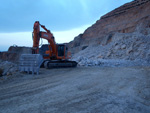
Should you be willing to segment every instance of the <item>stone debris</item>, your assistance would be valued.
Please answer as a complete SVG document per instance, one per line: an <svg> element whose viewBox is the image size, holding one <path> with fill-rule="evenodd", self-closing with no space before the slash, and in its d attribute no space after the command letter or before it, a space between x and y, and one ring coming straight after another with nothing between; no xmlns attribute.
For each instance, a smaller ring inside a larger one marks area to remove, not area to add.
<svg viewBox="0 0 150 113"><path fill-rule="evenodd" d="M14 63L6 61L0 61L0 76L7 76L15 74L17 71L18 73L18 65Z"/></svg>
<svg viewBox="0 0 150 113"><path fill-rule="evenodd" d="M106 45L90 46L83 50L75 54L72 59L73 60L77 61L80 66L99 66L97 65L106 66L113 66L126 65L124 66L133 65L150 65L150 35L145 35L138 32L133 32L135 33L116 33L112 38L112 42Z"/></svg>

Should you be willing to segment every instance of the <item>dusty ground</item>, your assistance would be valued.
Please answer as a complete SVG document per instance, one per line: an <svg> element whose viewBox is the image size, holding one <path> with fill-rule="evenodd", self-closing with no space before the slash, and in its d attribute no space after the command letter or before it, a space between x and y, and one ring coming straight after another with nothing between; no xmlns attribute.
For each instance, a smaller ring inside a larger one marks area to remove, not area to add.
<svg viewBox="0 0 150 113"><path fill-rule="evenodd" d="M19 112L26 113L50 112L51 113L55 112L60 113L72 113L76 112L83 113L140 113L150 113L150 67L129 67L131 68L119 67L110 68L106 67L76 67L78 68L56 69L50 69L52 70L42 69L40 71L40 75L28 75L23 73L8 77L8 79L0 78L0 113L17 113Z"/></svg>

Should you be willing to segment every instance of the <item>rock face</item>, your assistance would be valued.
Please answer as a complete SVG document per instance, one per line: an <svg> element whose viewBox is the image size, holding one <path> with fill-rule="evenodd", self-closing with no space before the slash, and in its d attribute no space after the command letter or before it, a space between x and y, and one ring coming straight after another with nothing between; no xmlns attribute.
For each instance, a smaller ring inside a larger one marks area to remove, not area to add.
<svg viewBox="0 0 150 113"><path fill-rule="evenodd" d="M2 60L16 62L19 60L20 55L24 53L25 54L27 54L32 53L32 49L29 47L22 47L13 46L9 47L9 48L7 52L0 52L0 59Z"/></svg>
<svg viewBox="0 0 150 113"><path fill-rule="evenodd" d="M126 4L125 4L101 17L97 22L90 27L86 29L84 33L79 35L80 36L75 37L74 41L70 42L69 45L69 46L73 52L73 54L78 52L91 45L103 45L103 46L108 44L112 41L112 37L114 36L116 32L119 33L128 33L139 32L143 34L143 35L147 35L150 34L150 12L149 14L150 8L150 0L135 0L131 2ZM125 45L121 47L125 49Z"/></svg>
<svg viewBox="0 0 150 113"><path fill-rule="evenodd" d="M131 2L126 4L125 4L103 16L94 24L90 27L86 29L84 33L76 37L73 41L68 44L73 55L72 60L73 60L77 61L79 65L87 66L96 65L105 65L107 64L111 66L122 65L120 64L129 65L145 65L150 64L150 11L150 0L135 0Z"/></svg>

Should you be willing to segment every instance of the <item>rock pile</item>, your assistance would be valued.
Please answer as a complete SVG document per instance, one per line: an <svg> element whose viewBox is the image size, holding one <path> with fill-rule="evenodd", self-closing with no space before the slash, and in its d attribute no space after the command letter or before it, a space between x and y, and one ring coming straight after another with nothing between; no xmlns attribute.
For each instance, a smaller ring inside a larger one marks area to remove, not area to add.
<svg viewBox="0 0 150 113"><path fill-rule="evenodd" d="M139 32L136 32L132 33L116 33L113 35L111 40L112 40L109 44L103 45L90 46L83 50L75 54L72 59L78 62L80 66L81 65L85 66L98 65L110 65L114 66L123 65L142 65L146 64L147 65L150 61L150 35L145 35Z"/></svg>
<svg viewBox="0 0 150 113"><path fill-rule="evenodd" d="M14 63L6 61L1 61L0 64L0 76L7 76L15 74L17 71L18 73L18 65Z"/></svg>

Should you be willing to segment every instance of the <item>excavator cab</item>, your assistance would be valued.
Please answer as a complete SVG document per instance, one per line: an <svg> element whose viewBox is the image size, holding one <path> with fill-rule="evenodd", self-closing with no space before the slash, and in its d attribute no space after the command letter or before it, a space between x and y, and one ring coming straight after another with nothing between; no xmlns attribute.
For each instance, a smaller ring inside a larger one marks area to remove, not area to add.
<svg viewBox="0 0 150 113"><path fill-rule="evenodd" d="M68 47L64 44L58 44L57 47L58 48L57 53L58 51L57 59L66 60L71 59L71 52L68 51Z"/></svg>
<svg viewBox="0 0 150 113"><path fill-rule="evenodd" d="M69 61L70 58L71 60L71 54L72 53L68 52L68 47L64 44L58 44L56 45L56 49L57 53L56 51L56 56L52 57L53 56L49 54L53 52L52 51L50 48L51 48L49 45L45 45L41 47L40 50L40 52L42 47L42 49L44 54L42 54L43 58L45 59L41 67L49 68L68 67L76 67L77 63L74 61Z"/></svg>
<svg viewBox="0 0 150 113"><path fill-rule="evenodd" d="M63 57L65 54L65 45L61 44L59 44L58 46L57 44L58 51L57 49L58 53L58 57Z"/></svg>
<svg viewBox="0 0 150 113"><path fill-rule="evenodd" d="M68 47L64 44L57 44L57 50L58 48L57 53L58 51L57 59L68 60L66 59L71 59L71 52L68 51Z"/></svg>
<svg viewBox="0 0 150 113"><path fill-rule="evenodd" d="M57 44L57 53L55 57L51 57L50 52L51 54L52 49L51 51L50 47L47 46L49 45L42 45L39 51L41 55L42 55L44 59L54 59L63 60L68 59L68 49L65 44Z"/></svg>

